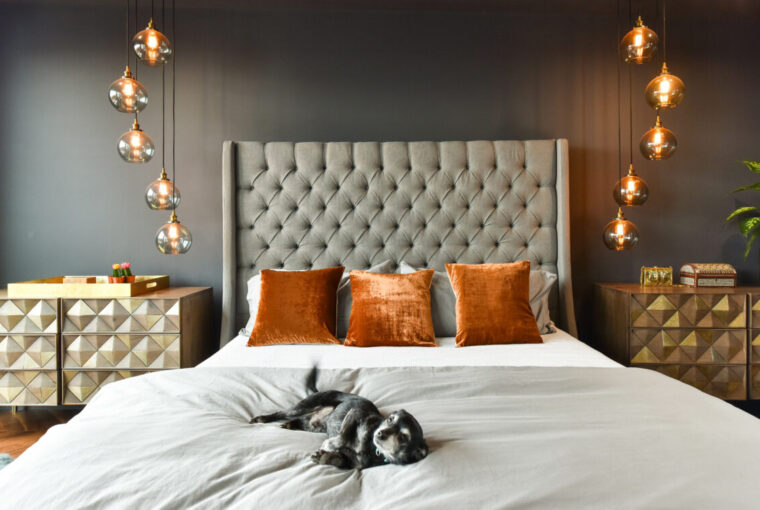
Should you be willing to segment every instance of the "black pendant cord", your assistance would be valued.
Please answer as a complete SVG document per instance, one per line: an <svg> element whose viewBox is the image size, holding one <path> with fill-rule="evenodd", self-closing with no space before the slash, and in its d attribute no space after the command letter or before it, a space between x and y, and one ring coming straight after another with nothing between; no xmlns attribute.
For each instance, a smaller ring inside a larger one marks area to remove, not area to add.
<svg viewBox="0 0 760 510"><path fill-rule="evenodd" d="M632 93L632 75L631 66L629 66L628 71L628 85L629 113L629 164L632 165L633 163L633 138L632 134L633 126Z"/></svg>
<svg viewBox="0 0 760 510"><path fill-rule="evenodd" d="M617 61L617 89L616 93L617 101L617 117L618 139L618 164L619 182L622 178L622 167L621 162L622 152L621 103L621 66L620 62L621 58L618 53L616 61ZM621 37L620 14L620 0L616 0L617 8L617 16L616 20L617 32L617 41L620 41Z"/></svg>
<svg viewBox="0 0 760 510"><path fill-rule="evenodd" d="M166 71L164 65L162 68L162 133L162 174L165 170L166 162L166 133L165 126L166 122L165 103L165 79Z"/></svg>
<svg viewBox="0 0 760 510"><path fill-rule="evenodd" d="M130 61L130 36L129 38L130 32L130 0L126 0L125 5L126 3L126 26L125 31L126 47L125 45L126 53L126 66L129 67Z"/></svg>
<svg viewBox="0 0 760 510"><path fill-rule="evenodd" d="M663 59L663 62L667 62L667 52L666 43L667 39L666 34L666 2L667 1L663 0L662 13L662 25L663 43L662 47L663 47L662 55Z"/></svg>
<svg viewBox="0 0 760 510"><path fill-rule="evenodd" d="M177 188L176 173L176 1L172 0L172 39L174 47L174 51L172 57L172 180L173 184L172 191L172 205L173 211L176 211L176 192Z"/></svg>
<svg viewBox="0 0 760 510"><path fill-rule="evenodd" d="M135 33L137 32L138 26L138 0L135 0L134 9L134 17ZM138 69L139 57L135 54L135 62L133 75L136 81L138 77Z"/></svg>

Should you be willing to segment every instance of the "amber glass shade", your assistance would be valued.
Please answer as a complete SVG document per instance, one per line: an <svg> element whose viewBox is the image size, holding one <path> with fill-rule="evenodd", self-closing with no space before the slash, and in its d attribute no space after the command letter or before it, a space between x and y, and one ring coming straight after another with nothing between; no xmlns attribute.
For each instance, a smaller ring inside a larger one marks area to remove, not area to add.
<svg viewBox="0 0 760 510"><path fill-rule="evenodd" d="M677 141L673 132L663 127L658 114L655 126L644 134L640 141L640 149L642 154L647 158L651 160L661 160L669 158L675 151L677 147Z"/></svg>
<svg viewBox="0 0 760 510"><path fill-rule="evenodd" d="M641 205L647 200L649 191L646 182L638 176L635 172L632 164L630 164L628 174L617 182L613 191L613 196L616 202L622 206L632 206Z"/></svg>
<svg viewBox="0 0 760 510"><path fill-rule="evenodd" d="M141 111L148 105L148 95L146 89L137 80L133 79L129 67L127 66L122 77L116 80L109 86L108 93L108 98L111 104L119 111L125 113L136 113Z"/></svg>
<svg viewBox="0 0 760 510"><path fill-rule="evenodd" d="M619 208L617 216L614 220L608 223L605 228L603 234L603 240L606 246L611 250L619 251L631 249L638 243L639 239L638 231L635 225L631 222L625 219L621 208Z"/></svg>
<svg viewBox="0 0 760 510"><path fill-rule="evenodd" d="M627 63L641 64L650 61L656 52L659 40L655 32L644 25L640 16L639 16L636 22L636 26L623 37L619 44L619 49L621 57Z"/></svg>
<svg viewBox="0 0 760 510"><path fill-rule="evenodd" d="M676 76L669 73L666 63L663 63L661 73L656 77L650 81L645 90L645 97L649 105L656 110L663 109L672 109L679 105L683 99L685 90L685 86L682 80Z"/></svg>
<svg viewBox="0 0 760 510"><path fill-rule="evenodd" d="M176 214L173 211L170 220L159 229L156 234L155 241L157 249L163 254L183 254L190 250L192 242L192 236L189 230L178 221Z"/></svg>
<svg viewBox="0 0 760 510"><path fill-rule="evenodd" d="M136 54L141 61L146 64L154 67L162 65L168 62L173 50L169 39L163 34L155 29L153 19L151 18L147 28L137 33L134 37L132 42L133 48Z"/></svg>
<svg viewBox="0 0 760 510"><path fill-rule="evenodd" d="M147 187L145 196L148 206L154 210L165 210L174 209L179 205L181 198L179 190L175 187L173 183L167 176L164 168L162 168L161 176Z"/></svg>
<svg viewBox="0 0 760 510"><path fill-rule="evenodd" d="M119 154L124 161L131 163L145 163L149 161L155 153L155 147L151 138L141 130L136 118L135 120L132 129L121 136L117 143L117 147Z"/></svg>

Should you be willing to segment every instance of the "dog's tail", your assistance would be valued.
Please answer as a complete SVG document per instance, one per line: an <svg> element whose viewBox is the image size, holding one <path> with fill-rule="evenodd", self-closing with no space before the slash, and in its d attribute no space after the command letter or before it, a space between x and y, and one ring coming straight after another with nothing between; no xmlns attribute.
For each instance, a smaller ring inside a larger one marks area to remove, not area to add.
<svg viewBox="0 0 760 510"><path fill-rule="evenodd" d="M305 383L307 394L312 394L318 392L316 385L318 373L318 365L315 364L307 376Z"/></svg>

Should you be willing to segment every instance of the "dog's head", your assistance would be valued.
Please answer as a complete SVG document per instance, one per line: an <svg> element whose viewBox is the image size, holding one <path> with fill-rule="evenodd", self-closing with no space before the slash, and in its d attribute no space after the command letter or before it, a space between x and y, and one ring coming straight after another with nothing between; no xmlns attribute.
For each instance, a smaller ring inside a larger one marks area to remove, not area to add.
<svg viewBox="0 0 760 510"><path fill-rule="evenodd" d="M382 455L390 462L396 464L408 464L416 462L424 458L428 453L428 448L423 436L422 428L414 417L403 409L392 413L384 420L376 430L373 437L373 442L378 451Z"/></svg>

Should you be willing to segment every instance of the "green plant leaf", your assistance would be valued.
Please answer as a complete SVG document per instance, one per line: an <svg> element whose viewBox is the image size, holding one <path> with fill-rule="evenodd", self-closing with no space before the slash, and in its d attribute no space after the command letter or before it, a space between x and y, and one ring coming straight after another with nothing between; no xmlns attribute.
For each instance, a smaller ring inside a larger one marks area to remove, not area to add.
<svg viewBox="0 0 760 510"><path fill-rule="evenodd" d="M757 207L751 206L745 206L747 207L742 207L738 208L734 211L727 217L725 221L727 222L740 215L752 211L757 211Z"/></svg>
<svg viewBox="0 0 760 510"><path fill-rule="evenodd" d="M760 227L760 217L756 216L751 217L743 218L739 220L739 229L742 234L746 237L754 230Z"/></svg>
<svg viewBox="0 0 760 510"><path fill-rule="evenodd" d="M751 171L755 173L760 173L760 161L756 161L744 160L741 162Z"/></svg>
<svg viewBox="0 0 760 510"><path fill-rule="evenodd" d="M747 241L747 242L744 254L744 259L746 260L747 259L753 245L757 238L760 233L760 231L754 231L750 236Z"/></svg>
<svg viewBox="0 0 760 510"><path fill-rule="evenodd" d="M743 186L734 190L733 189L733 193L750 190L760 190L760 182L756 182L758 183L750 184L752 185Z"/></svg>

